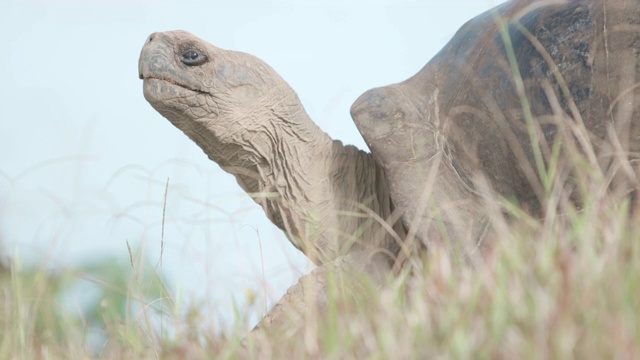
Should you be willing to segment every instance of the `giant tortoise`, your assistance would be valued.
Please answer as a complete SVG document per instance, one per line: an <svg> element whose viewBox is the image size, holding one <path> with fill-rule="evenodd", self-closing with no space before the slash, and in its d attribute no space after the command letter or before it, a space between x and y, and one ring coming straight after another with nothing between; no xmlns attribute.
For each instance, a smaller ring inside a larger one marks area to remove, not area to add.
<svg viewBox="0 0 640 360"><path fill-rule="evenodd" d="M330 269L358 269L378 277L389 274L413 257L441 244L461 258L473 253L491 230L485 209L488 201L509 201L533 216L544 215L549 187L549 162L559 163L569 147L584 155L585 166L609 178L612 189L623 195L633 194L637 183L634 162L640 148L640 5L637 0L545 1L511 0L474 18L461 27L449 43L414 76L399 83L367 91L355 101L350 112L371 153L330 138L309 118L295 92L270 66L250 54L220 49L184 31L156 32L146 39L139 61L139 75L144 81L144 97L157 111L188 136L219 166L236 177L238 183L262 208L270 220L287 234L289 240L319 267L292 287L260 325L266 327L282 321L282 313L300 312L305 303L325 304L323 274ZM554 176L564 176L569 200L581 207L579 187L571 185L576 166Z"/></svg>

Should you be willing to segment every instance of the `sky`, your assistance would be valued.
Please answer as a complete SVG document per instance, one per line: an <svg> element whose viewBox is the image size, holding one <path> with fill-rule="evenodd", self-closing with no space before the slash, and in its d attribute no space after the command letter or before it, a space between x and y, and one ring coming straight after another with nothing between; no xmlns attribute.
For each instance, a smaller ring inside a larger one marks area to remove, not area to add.
<svg viewBox="0 0 640 360"><path fill-rule="evenodd" d="M232 301L243 305L247 289L254 291L266 310L299 278L313 267L266 218L262 211L237 185L234 178L208 159L201 150L146 103L137 71L138 53L150 32L183 29L219 47L250 53L266 61L294 88L312 119L331 137L367 149L348 113L353 100L368 89L401 81L415 74L442 48L464 22L496 5L499 1L326 0L322 1L266 0L262 1L50 0L3 0L0 6L0 43L4 45L0 59L0 252L27 263L47 268L73 267L113 256L128 259L127 245L141 249L153 264L160 258L162 238L162 271L179 297L211 306L217 316L226 317L232 312ZM162 223L166 188L166 207L164 233Z"/></svg>

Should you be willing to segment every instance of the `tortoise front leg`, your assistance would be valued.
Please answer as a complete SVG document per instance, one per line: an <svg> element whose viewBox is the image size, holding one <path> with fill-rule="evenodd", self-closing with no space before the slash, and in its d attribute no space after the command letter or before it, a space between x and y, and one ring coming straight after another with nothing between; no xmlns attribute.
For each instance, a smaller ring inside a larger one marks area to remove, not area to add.
<svg viewBox="0 0 640 360"><path fill-rule="evenodd" d="M385 258L366 251L355 251L316 268L309 274L301 277L297 283L289 288L287 292L255 327L245 340L243 344L248 353L256 352L262 357L268 354L275 339L279 342L288 341L297 338L304 342L306 351L313 352L319 338L317 332L323 322L328 320L330 306L346 303L364 304L367 285L377 286L381 285L386 275L390 273L389 263Z"/></svg>

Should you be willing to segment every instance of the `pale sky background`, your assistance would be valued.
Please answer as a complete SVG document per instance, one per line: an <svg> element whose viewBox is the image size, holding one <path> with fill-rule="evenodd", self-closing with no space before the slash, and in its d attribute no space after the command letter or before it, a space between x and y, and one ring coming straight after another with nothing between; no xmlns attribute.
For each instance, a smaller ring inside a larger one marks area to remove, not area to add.
<svg viewBox="0 0 640 360"><path fill-rule="evenodd" d="M160 255L162 204L166 180L170 177L164 239L163 272L185 301L202 301L223 319L232 313L232 299L243 305L245 288L258 291L259 301L273 304L311 265L265 217L262 211L235 183L235 179L206 158L202 151L145 102L137 70L138 55L147 36L154 31L185 29L217 46L254 54L269 63L297 92L312 119L332 137L362 148L366 148L349 115L349 106L364 90L404 80L417 72L447 42L464 22L495 5L500 1L411 1L407 0L317 1L270 0L264 1L89 1L70 0L24 1L2 0L0 7L0 146L0 246L7 255L19 257L23 262L50 267L71 267L113 255L127 259L127 240L133 247L144 246L153 264Z"/></svg>

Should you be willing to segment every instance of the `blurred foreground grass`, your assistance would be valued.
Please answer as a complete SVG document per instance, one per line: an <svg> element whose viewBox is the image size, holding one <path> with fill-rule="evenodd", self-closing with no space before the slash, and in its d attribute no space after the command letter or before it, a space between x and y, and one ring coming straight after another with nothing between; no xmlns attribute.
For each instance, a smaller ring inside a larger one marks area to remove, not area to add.
<svg viewBox="0 0 640 360"><path fill-rule="evenodd" d="M499 234L488 241L483 255L464 265L443 253L433 253L408 275L390 279L385 286L365 288L365 301L341 297L338 290L331 294L329 312L305 323L303 339L285 340L281 333L274 333L260 344L263 356L278 358L432 358L639 358L640 351L640 225L629 214L628 201L611 202L601 201L598 205L572 210L537 221L520 214L520 220L506 222L494 221ZM245 314L252 309L233 309L238 326L224 333L205 322L202 308L179 309L159 275L138 256L125 255L119 260L108 259L97 265L54 272L22 268L16 258L6 263L0 273L0 359L92 358L119 359L130 358L236 358L247 327ZM86 304L69 304L69 292L82 290L89 283L95 291Z"/></svg>
<svg viewBox="0 0 640 360"><path fill-rule="evenodd" d="M5 260L0 268L0 359L82 359L86 358L129 359L164 358L168 356L180 358L195 351L216 348L203 339L200 326L206 326L202 321L199 310L192 305L186 309L180 309L173 301L174 296L157 270L139 254L126 254L117 259L107 258L99 262L71 269L47 270L23 267L17 259ZM222 342L226 335L217 333L213 340Z"/></svg>

